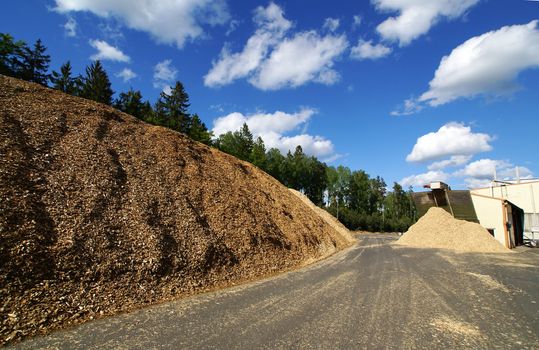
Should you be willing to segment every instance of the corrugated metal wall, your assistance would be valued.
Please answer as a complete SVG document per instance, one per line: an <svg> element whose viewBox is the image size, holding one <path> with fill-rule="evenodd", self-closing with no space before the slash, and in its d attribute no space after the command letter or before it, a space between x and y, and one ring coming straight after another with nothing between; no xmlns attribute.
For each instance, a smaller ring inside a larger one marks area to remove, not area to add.
<svg viewBox="0 0 539 350"><path fill-rule="evenodd" d="M479 222L475 211L470 193L470 191L464 190L458 190L454 191L451 190L447 191L434 191L413 193L412 196L414 203L418 212L419 217L425 214L429 208L437 206L442 208L448 212L453 214L454 218L478 223Z"/></svg>

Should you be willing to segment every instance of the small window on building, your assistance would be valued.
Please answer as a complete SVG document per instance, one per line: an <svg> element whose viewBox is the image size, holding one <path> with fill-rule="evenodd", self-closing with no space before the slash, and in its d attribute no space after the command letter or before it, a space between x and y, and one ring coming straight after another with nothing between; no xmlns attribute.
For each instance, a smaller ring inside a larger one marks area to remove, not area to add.
<svg viewBox="0 0 539 350"><path fill-rule="evenodd" d="M495 234L495 229L491 228L487 228L487 230L494 238Z"/></svg>

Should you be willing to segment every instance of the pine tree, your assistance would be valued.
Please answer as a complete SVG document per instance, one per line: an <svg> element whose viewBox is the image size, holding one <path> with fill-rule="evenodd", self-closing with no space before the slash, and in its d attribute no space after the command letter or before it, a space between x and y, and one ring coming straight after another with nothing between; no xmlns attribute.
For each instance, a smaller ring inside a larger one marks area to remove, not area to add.
<svg viewBox="0 0 539 350"><path fill-rule="evenodd" d="M74 78L70 75L72 74L70 61L68 61L60 67L60 72L53 71L50 79L53 85L53 88L72 95L77 95L77 78Z"/></svg>
<svg viewBox="0 0 539 350"><path fill-rule="evenodd" d="M41 39L38 39L35 43L33 49L26 47L24 48L22 78L26 80L46 86L50 76L47 72L49 67L50 60L50 56L45 54L46 48L42 43Z"/></svg>
<svg viewBox="0 0 539 350"><path fill-rule="evenodd" d="M171 90L169 95L163 91L156 103L155 110L157 114L156 119L162 121L162 125L177 131L188 134L190 127L191 119L188 113L189 101L189 97L181 82L177 81L175 85Z"/></svg>
<svg viewBox="0 0 539 350"><path fill-rule="evenodd" d="M248 125L244 122L241 129L235 133L237 136L239 143L239 151L240 155L239 158L243 160L249 161L252 150L254 145L253 136L249 129Z"/></svg>
<svg viewBox="0 0 539 350"><path fill-rule="evenodd" d="M266 152L264 142L261 137L257 137L257 138L253 145L250 156L250 162L261 169L265 170L266 168Z"/></svg>
<svg viewBox="0 0 539 350"><path fill-rule="evenodd" d="M208 145L211 144L212 132L208 130L205 124L201 121L200 117L196 114L194 114L191 119L188 135L193 139Z"/></svg>
<svg viewBox="0 0 539 350"><path fill-rule="evenodd" d="M111 84L107 74L99 60L95 60L91 65L86 68L86 77L84 77L81 94L82 97L102 103L110 105L112 104L112 97L114 93L111 88Z"/></svg>
<svg viewBox="0 0 539 350"><path fill-rule="evenodd" d="M131 89L126 93L120 93L118 99L114 103L114 107L139 119L144 120L149 119L151 112L151 106L148 101L144 102L142 100L142 95L140 91L135 91Z"/></svg>
<svg viewBox="0 0 539 350"><path fill-rule="evenodd" d="M19 78L21 77L23 69L23 59L24 53L27 48L26 44L22 41L14 42L14 38L9 34L0 33L0 74L6 75Z"/></svg>

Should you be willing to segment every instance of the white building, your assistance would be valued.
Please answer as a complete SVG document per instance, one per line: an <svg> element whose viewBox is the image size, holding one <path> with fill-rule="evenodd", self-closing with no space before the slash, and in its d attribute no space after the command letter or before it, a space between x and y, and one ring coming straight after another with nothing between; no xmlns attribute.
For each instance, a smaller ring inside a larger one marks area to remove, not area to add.
<svg viewBox="0 0 539 350"><path fill-rule="evenodd" d="M492 181L491 186L483 188L471 189L470 191L477 216L482 226L490 230L494 237L507 247L512 247L524 243L520 240L535 239L539 239L539 235L535 231L539 230L539 180L533 180L529 181L508 182L500 181Z"/></svg>

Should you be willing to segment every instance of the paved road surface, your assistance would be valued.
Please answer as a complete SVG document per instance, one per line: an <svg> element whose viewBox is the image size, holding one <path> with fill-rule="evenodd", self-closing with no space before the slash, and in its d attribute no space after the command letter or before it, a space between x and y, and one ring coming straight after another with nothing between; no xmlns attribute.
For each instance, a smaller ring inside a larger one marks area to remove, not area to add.
<svg viewBox="0 0 539 350"><path fill-rule="evenodd" d="M533 251L499 255L465 254L397 247L390 244L396 237L389 235L361 235L358 244L315 265L268 280L148 308L127 314L95 321L67 331L53 333L46 337L32 339L16 346L22 349L48 348L71 349L309 349L413 349L417 348L440 349L468 348L477 349L539 349L539 254Z"/></svg>

